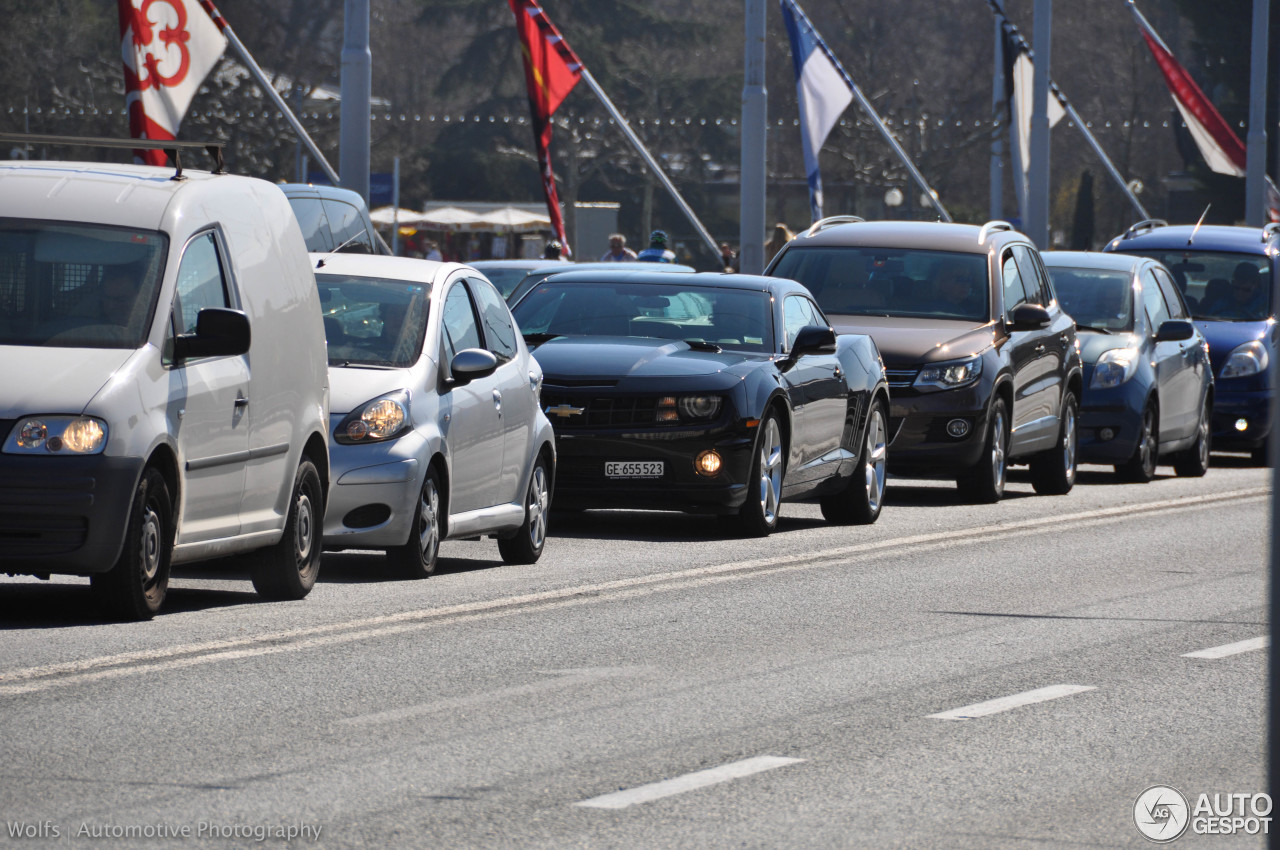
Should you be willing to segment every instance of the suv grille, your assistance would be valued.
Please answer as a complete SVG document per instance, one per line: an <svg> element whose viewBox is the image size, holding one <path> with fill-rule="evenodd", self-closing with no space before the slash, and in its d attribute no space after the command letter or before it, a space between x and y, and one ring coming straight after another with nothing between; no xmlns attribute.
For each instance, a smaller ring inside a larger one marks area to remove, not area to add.
<svg viewBox="0 0 1280 850"><path fill-rule="evenodd" d="M916 368L909 369L885 369L886 378L890 388L901 389L911 387L920 371Z"/></svg>

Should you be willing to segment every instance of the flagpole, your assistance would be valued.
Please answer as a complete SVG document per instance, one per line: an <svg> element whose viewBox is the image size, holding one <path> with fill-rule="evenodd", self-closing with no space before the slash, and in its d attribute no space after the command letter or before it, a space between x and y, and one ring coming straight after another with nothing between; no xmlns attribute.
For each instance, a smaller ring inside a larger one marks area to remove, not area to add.
<svg viewBox="0 0 1280 850"><path fill-rule="evenodd" d="M698 232L713 255L719 255L718 245L676 189L665 173L654 159L627 122L598 84L587 68L583 66L581 70L581 77L596 95L649 167L662 183L690 222Z"/></svg>
<svg viewBox="0 0 1280 850"><path fill-rule="evenodd" d="M744 273L760 274L765 266L764 243L767 184L766 154L767 150L767 91L765 80L767 18L765 0L746 0L744 30L744 81L741 112L740 175L739 269Z"/></svg>
<svg viewBox="0 0 1280 850"><path fill-rule="evenodd" d="M989 214L991 220L999 220L1004 218L1003 207L1003 157L1001 133L994 128L999 126L997 118L1007 95L1004 88L1003 32L998 18L995 23L994 56L994 67L992 93L992 107L993 129L991 137L989 182L990 199ZM994 0L998 8L1002 10L1001 5L1004 0Z"/></svg>
<svg viewBox="0 0 1280 850"><path fill-rule="evenodd" d="M247 50L227 21L216 8L211 0L199 0L202 6L227 39L229 44L235 49L256 81L279 110L335 187L341 185L339 176L316 145L265 74Z"/></svg>
<svg viewBox="0 0 1280 850"><path fill-rule="evenodd" d="M1269 0L1254 0L1251 47L1251 77L1249 123L1246 144L1246 223L1251 226L1262 227L1267 217L1265 195L1267 137L1266 130L1266 114L1269 14Z"/></svg>

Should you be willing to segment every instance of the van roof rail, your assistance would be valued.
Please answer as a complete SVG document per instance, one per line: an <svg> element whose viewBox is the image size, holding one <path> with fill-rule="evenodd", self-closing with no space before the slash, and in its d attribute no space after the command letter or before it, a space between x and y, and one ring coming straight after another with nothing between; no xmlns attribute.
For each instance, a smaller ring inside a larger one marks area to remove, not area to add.
<svg viewBox="0 0 1280 850"><path fill-rule="evenodd" d="M1261 242L1266 243L1279 236L1280 236L1280 222L1270 222L1263 226L1261 237Z"/></svg>
<svg viewBox="0 0 1280 850"><path fill-rule="evenodd" d="M210 157L213 163L212 174L226 174L222 151L223 143L172 140L126 139L103 137L85 137L38 134L0 134L0 142L22 144L67 145L114 149L147 150L161 150L169 157L176 171L171 180L179 181L183 179L180 150L204 150Z"/></svg>
<svg viewBox="0 0 1280 850"><path fill-rule="evenodd" d="M1126 239L1134 237L1141 233L1161 227L1168 226L1168 222L1163 219L1147 219L1138 222L1130 226L1121 237L1121 239Z"/></svg>
<svg viewBox="0 0 1280 850"><path fill-rule="evenodd" d="M865 219L855 215L839 215L824 218L816 222L805 232L804 236L812 236L829 227L840 224L853 223L865 223Z"/></svg>
<svg viewBox="0 0 1280 850"><path fill-rule="evenodd" d="M980 230L978 238L979 244L984 244L989 234L999 231L1015 231L1014 226L1009 222L1001 220L992 220L983 225Z"/></svg>

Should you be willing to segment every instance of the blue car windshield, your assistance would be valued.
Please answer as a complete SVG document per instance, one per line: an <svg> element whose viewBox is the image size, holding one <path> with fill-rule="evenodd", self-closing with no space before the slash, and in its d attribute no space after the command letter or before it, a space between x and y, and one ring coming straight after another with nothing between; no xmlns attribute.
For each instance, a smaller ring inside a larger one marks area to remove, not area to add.
<svg viewBox="0 0 1280 850"><path fill-rule="evenodd" d="M812 292L825 313L879 316L987 321L989 317L989 291L986 254L923 250L862 247L813 248L788 249L770 275L799 281Z"/></svg>
<svg viewBox="0 0 1280 850"><path fill-rule="evenodd" d="M167 254L168 237L160 232L110 226L4 218L0 220L0 345L136 349L143 344L151 326Z"/></svg>
<svg viewBox="0 0 1280 850"><path fill-rule="evenodd" d="M1062 308L1081 326L1112 331L1130 331L1133 325L1133 304L1132 273L1125 271L1049 266L1047 270Z"/></svg>
<svg viewBox="0 0 1280 850"><path fill-rule="evenodd" d="M621 282L545 282L535 287L513 309L513 314L524 335L547 334L562 336L622 336L682 340L716 344L723 348L760 352L774 352L771 301L768 292L710 286Z"/></svg>
<svg viewBox="0 0 1280 850"><path fill-rule="evenodd" d="M416 364L422 350L429 308L428 301L430 286L408 281L327 274L316 274L328 349L328 361L331 366L377 366L403 368Z"/></svg>
<svg viewBox="0 0 1280 850"><path fill-rule="evenodd" d="M1273 315L1271 300L1271 272L1269 259L1263 255L1208 251L1193 248L1162 251L1147 251L1142 254L1157 259L1169 268L1195 319L1217 321L1261 321Z"/></svg>

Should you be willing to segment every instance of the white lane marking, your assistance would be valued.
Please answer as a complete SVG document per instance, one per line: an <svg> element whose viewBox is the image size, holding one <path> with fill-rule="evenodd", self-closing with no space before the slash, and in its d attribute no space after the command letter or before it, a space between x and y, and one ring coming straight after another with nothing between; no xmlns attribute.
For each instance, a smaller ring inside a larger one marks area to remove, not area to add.
<svg viewBox="0 0 1280 850"><path fill-rule="evenodd" d="M605 809L619 809L675 795L801 762L803 759L763 756L740 761L670 779L596 797L576 803L575 806Z"/></svg>
<svg viewBox="0 0 1280 850"><path fill-rule="evenodd" d="M57 687L210 663L303 650L389 636L449 624L492 619L517 614L631 598L757 576L869 561L885 555L898 556L948 548L967 542L984 544L999 540L1037 534L1047 525L1059 530L1127 519L1140 514L1170 513L1197 510L1210 503L1268 498L1270 488L1262 487L1189 498L1174 499L1030 519L960 531L946 531L867 542L804 553L738 561L482 601L418 610L284 631L23 668L0 673L0 697L35 692Z"/></svg>
<svg viewBox="0 0 1280 850"><path fill-rule="evenodd" d="M1054 685L934 714L928 715L928 718L944 720L963 720L995 714L1023 706L1061 698L1092 690L1095 686L1065 685Z"/></svg>
<svg viewBox="0 0 1280 850"><path fill-rule="evenodd" d="M1267 648L1270 644L1270 636L1263 636L1229 644L1183 654L1181 657L1207 659L1219 659L1242 653Z"/></svg>

